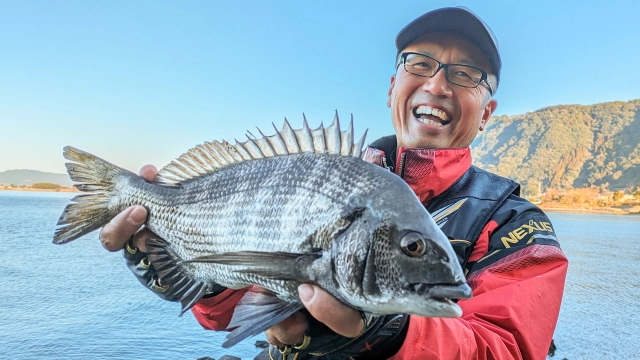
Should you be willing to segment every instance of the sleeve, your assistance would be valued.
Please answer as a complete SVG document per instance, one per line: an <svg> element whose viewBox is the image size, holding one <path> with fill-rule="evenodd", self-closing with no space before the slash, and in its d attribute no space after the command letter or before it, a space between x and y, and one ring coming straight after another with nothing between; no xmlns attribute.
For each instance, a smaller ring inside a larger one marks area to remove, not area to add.
<svg viewBox="0 0 640 360"><path fill-rule="evenodd" d="M227 289L215 296L202 299L191 308L193 314L200 325L209 330L225 330L230 322L234 309L237 304L248 290L249 288L238 290Z"/></svg>
<svg viewBox="0 0 640 360"><path fill-rule="evenodd" d="M552 339L560 308L568 262L559 246L549 219L534 205L514 197L509 199L494 216L484 229L469 260L467 280L473 291L473 298L457 302L463 310L463 316L457 319L410 317L408 331L400 349L391 359L545 359Z"/></svg>

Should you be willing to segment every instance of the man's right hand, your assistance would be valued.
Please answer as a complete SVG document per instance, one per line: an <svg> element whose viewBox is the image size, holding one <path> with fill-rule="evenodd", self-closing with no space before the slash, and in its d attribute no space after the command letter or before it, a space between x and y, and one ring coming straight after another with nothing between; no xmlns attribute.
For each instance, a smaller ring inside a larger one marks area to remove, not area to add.
<svg viewBox="0 0 640 360"><path fill-rule="evenodd" d="M110 251L117 251L125 248L123 255L126 261L127 266L140 283L163 299L170 301L177 301L177 299L167 297L165 293L166 287L163 286L157 276L155 270L148 260L145 245L148 238L157 236L146 228L139 230L146 220L148 213L144 206L136 205L126 209L113 218L108 224L104 226L100 234L100 239L104 248ZM151 182L157 173L157 169L151 165L146 165L140 170L139 175L148 182Z"/></svg>
<svg viewBox="0 0 640 360"><path fill-rule="evenodd" d="M147 229L137 232L145 221L147 216L147 210L142 206L136 205L128 208L121 212L102 228L100 235L100 240L104 248L109 251L117 251L123 249L131 237L135 234L131 245L138 249L142 252L146 252L145 244L145 240L154 234ZM151 165L146 165L140 169L139 175L148 182L151 182L158 172L155 166Z"/></svg>

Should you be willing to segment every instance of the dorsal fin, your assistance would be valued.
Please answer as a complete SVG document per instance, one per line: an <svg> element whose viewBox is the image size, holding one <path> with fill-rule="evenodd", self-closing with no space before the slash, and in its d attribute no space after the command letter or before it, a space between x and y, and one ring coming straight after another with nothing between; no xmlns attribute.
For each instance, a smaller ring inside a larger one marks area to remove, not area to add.
<svg viewBox="0 0 640 360"><path fill-rule="evenodd" d="M261 137L257 137L247 131L247 140L243 142L235 141L235 146L225 141L213 141L198 145L180 156L159 171L154 180L155 183L174 186L185 180L196 178L216 171L232 164L256 159L300 153L309 152L347 156L361 157L367 130L358 142L354 144L353 117L351 119L349 127L341 132L339 118L336 111L333 123L325 128L322 124L315 130L310 129L305 116L302 129L294 130L286 119L280 131L273 125L276 131L275 135L267 136L258 128Z"/></svg>

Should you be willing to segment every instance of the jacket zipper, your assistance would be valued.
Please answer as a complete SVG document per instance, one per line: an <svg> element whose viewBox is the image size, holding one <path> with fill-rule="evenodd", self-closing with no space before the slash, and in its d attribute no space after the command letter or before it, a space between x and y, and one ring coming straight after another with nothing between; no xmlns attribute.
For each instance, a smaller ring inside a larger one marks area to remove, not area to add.
<svg viewBox="0 0 640 360"><path fill-rule="evenodd" d="M393 167L387 165L386 156L383 156L382 158L382 162L383 168L384 168L392 172L394 172L394 171Z"/></svg>
<svg viewBox="0 0 640 360"><path fill-rule="evenodd" d="M398 170L398 175L402 178L404 178L404 166L406 154L406 152L402 152L400 162Z"/></svg>

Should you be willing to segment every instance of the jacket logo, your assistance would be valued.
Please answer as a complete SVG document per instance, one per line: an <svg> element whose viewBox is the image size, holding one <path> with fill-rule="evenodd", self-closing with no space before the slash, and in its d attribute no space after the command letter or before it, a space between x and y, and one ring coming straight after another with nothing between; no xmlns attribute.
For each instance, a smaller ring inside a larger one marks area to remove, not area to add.
<svg viewBox="0 0 640 360"><path fill-rule="evenodd" d="M538 222L531 220L526 224L524 224L508 233L509 237L500 237L503 244L507 249L511 247L510 243L511 244L516 244L528 235L533 233L534 231L541 232L554 233L550 223L548 222ZM537 238L545 238L554 240L558 241L556 237L552 235L538 234L533 234L529 239L526 244L530 244L532 242Z"/></svg>
<svg viewBox="0 0 640 360"><path fill-rule="evenodd" d="M431 214L433 218L437 225L441 228L449 221L450 217L457 212L468 199L469 198L464 198L450 205L435 211Z"/></svg>

